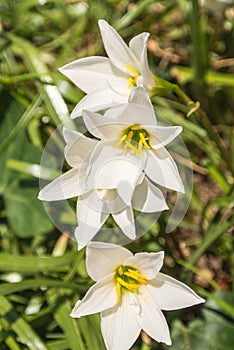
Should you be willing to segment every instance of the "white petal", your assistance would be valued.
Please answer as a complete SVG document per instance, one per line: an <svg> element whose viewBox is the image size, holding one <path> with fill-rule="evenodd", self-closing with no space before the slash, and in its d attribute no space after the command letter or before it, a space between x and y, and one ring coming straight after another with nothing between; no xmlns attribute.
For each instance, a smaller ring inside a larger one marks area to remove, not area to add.
<svg viewBox="0 0 234 350"><path fill-rule="evenodd" d="M127 125L123 123L119 123L115 120L90 111L83 110L83 116L84 122L86 126L90 133L91 133L96 137L102 139L116 140L116 143L122 135L122 131L126 128Z"/></svg>
<svg viewBox="0 0 234 350"><path fill-rule="evenodd" d="M110 141L106 142L100 141L98 145L92 155L92 157L90 160L90 170L86 180L86 184L87 188L106 189L117 189L120 185L122 181L128 182L133 189L138 184L142 181L142 170L145 164L145 160L144 155L142 157L136 154L132 154L128 152L124 155L121 148L114 148L116 141Z"/></svg>
<svg viewBox="0 0 234 350"><path fill-rule="evenodd" d="M135 88L131 90L131 91L128 102L131 103L143 106L144 107L152 110L154 114L154 109L149 96L147 92L142 86L139 86ZM156 116L154 116L153 123L154 124L155 124Z"/></svg>
<svg viewBox="0 0 234 350"><path fill-rule="evenodd" d="M87 95L83 98L81 100L76 106L72 112L71 114L71 118L74 119L81 116L82 114L82 110L85 109L93 111L98 111L112 106L118 103L126 103L128 99L128 95L121 95L117 93L112 89L110 88L105 88L107 89L97 90L92 92Z"/></svg>
<svg viewBox="0 0 234 350"><path fill-rule="evenodd" d="M150 146L155 150L160 148L168 144L178 136L182 131L182 127L178 126L167 127L157 126L151 126L153 127L148 127L148 131L150 132Z"/></svg>
<svg viewBox="0 0 234 350"><path fill-rule="evenodd" d="M134 190L135 186L134 188L128 181L122 180L118 185L117 190L118 194L122 199L126 205L130 206L132 201L132 198Z"/></svg>
<svg viewBox="0 0 234 350"><path fill-rule="evenodd" d="M79 174L78 169L74 168L61 175L46 186L39 192L38 199L47 201L51 201L62 200L75 197L80 195L81 191L78 180L79 178Z"/></svg>
<svg viewBox="0 0 234 350"><path fill-rule="evenodd" d="M102 204L101 200L99 208L89 201L89 194L79 197L77 204L77 212L78 226L75 231L75 236L77 240L78 244L78 248L80 249L87 245L87 244L94 236L97 233L104 223L109 215L108 213L102 212Z"/></svg>
<svg viewBox="0 0 234 350"><path fill-rule="evenodd" d="M139 63L133 53L113 27L110 26L107 22L103 20L99 20L98 22L102 37L103 42L106 52L114 66L124 72L128 73L126 66L127 63L129 65L137 71L139 71Z"/></svg>
<svg viewBox="0 0 234 350"><path fill-rule="evenodd" d="M127 103L129 104L126 104L126 107L119 116L118 119L119 122L127 123L130 125L134 124L147 125L147 124L152 125L156 125L156 117L154 112L153 109L142 106L138 104L131 103ZM147 127L146 125L146 129L147 131Z"/></svg>
<svg viewBox="0 0 234 350"><path fill-rule="evenodd" d="M130 349L138 337L141 329L137 322L136 323L135 306L131 303L133 303L133 295L130 293L124 293L121 302L112 308L101 313L101 328L103 336L107 350L125 350Z"/></svg>
<svg viewBox="0 0 234 350"><path fill-rule="evenodd" d="M126 107L128 105L125 103L121 103L123 104L118 104L106 110L104 114L105 117L113 119L117 119L118 117ZM125 122L128 123L128 121Z"/></svg>
<svg viewBox="0 0 234 350"><path fill-rule="evenodd" d="M144 39L142 36L142 41L144 40L144 46L141 57L140 62L140 68L141 74L143 81L143 86L149 91L155 86L155 82L153 73L150 70L148 62L147 51L147 45L148 35L145 35Z"/></svg>
<svg viewBox="0 0 234 350"><path fill-rule="evenodd" d="M136 186L132 200L132 205L134 209L144 212L150 213L155 212L159 212L168 209L163 193L155 186L149 181L145 178L144 179L140 185Z"/></svg>
<svg viewBox="0 0 234 350"><path fill-rule="evenodd" d="M184 187L181 179L176 165L173 159L167 150L164 147L157 150L150 150L146 153L148 153L148 157L145 168L145 171L152 181L162 186L176 191L184 193Z"/></svg>
<svg viewBox="0 0 234 350"><path fill-rule="evenodd" d="M87 156L90 151L97 145L98 141L84 136L84 135L79 132L70 130L64 128L63 132L65 140L66 140L67 144L65 147L64 154L65 152L65 157L70 166L75 167L79 167L84 160Z"/></svg>
<svg viewBox="0 0 234 350"><path fill-rule="evenodd" d="M84 316L101 312L108 309L112 307L116 304L116 294L115 285L113 280L114 278L114 274L110 274L101 280L95 283L88 291L84 297L82 301L78 301L72 311L70 315L75 318L78 318Z"/></svg>
<svg viewBox="0 0 234 350"><path fill-rule="evenodd" d="M135 267L142 275L146 276L148 280L152 279L157 275L161 268L163 264L164 253L162 250L161 252L153 253L149 253L145 252L141 253L138 253L133 256L128 258L125 262L126 265L129 265Z"/></svg>
<svg viewBox="0 0 234 350"><path fill-rule="evenodd" d="M140 61L142 55L143 50L144 52L144 47L146 46L148 38L150 34L146 32L145 32L138 35L131 39L129 43L129 47L133 53L134 53L140 63Z"/></svg>
<svg viewBox="0 0 234 350"><path fill-rule="evenodd" d="M110 77L114 78L115 76L111 67L110 61L108 58L99 56L92 56L94 57L89 57L76 60L60 68L59 71L69 78L70 80L82 90L87 93L90 93L96 90L108 88L108 80Z"/></svg>
<svg viewBox="0 0 234 350"><path fill-rule="evenodd" d="M145 286L143 295L139 297L141 308L141 312L137 316L137 321L139 325L147 334L158 342L163 342L167 344L167 345L171 345L170 335L167 323L164 316L161 311L158 307L154 305L152 298L150 293L146 293L147 289L147 286Z"/></svg>
<svg viewBox="0 0 234 350"><path fill-rule="evenodd" d="M162 310L175 310L187 307L205 302L205 300L201 298L190 288L184 284L169 276L162 273L159 273L148 285L149 289L155 304Z"/></svg>
<svg viewBox="0 0 234 350"><path fill-rule="evenodd" d="M135 225L134 221L134 217L133 212L131 207L126 207L125 209L119 212L112 213L112 215L114 219L117 224L127 237L131 239L135 239L136 237Z"/></svg>
<svg viewBox="0 0 234 350"><path fill-rule="evenodd" d="M120 246L113 244L109 243L97 242L90 242L87 247L86 254L86 263L87 271L89 275L92 279L96 281L102 278L111 273L113 273L118 266L124 264L124 262L127 258L132 256L132 253L128 250Z"/></svg>

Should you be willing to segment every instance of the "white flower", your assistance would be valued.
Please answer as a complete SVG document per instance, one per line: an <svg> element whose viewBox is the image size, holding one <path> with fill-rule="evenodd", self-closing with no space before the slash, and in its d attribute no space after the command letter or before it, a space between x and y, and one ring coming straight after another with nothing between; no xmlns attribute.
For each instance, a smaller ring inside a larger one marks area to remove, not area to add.
<svg viewBox="0 0 234 350"><path fill-rule="evenodd" d="M205 302L194 291L184 284L169 276L159 272L162 266L164 253L138 253L134 255L128 250L122 247L111 244L97 242L93 242L88 245L86 253L86 261L87 271L91 278L96 282L88 291L82 300L77 302L71 314L72 317L78 317L101 312L101 329L107 350L129 350L136 340L142 328L149 336L159 342L163 342L170 346L171 340L167 323L161 310L176 310Z"/></svg>
<svg viewBox="0 0 234 350"><path fill-rule="evenodd" d="M77 240L79 249L83 248L95 235L100 229L110 214L125 235L130 239L136 239L135 221L133 212L133 208L139 211L148 213L159 212L169 208L161 191L150 182L145 176L135 156L130 154L126 155L121 154L117 157L112 154L113 146L101 141L90 139L78 132L63 128L63 133L67 144L65 148L65 157L67 161L72 167L72 169L63 174L50 183L41 190L38 197L41 200L51 201L62 200L78 196L77 211L78 226L75 231L75 236Z"/></svg>
<svg viewBox="0 0 234 350"><path fill-rule="evenodd" d="M158 126L155 113L148 96L143 87L137 87L130 96L129 103L118 105L110 109L103 115L87 110L83 110L83 119L88 130L96 137L106 142L106 151L110 152L110 157L117 159L120 155L128 157L131 155L135 157L135 161L152 181L164 187L180 192L184 192L184 188L175 162L164 146L170 143L183 129L179 126L172 126L168 127ZM104 150L101 142L96 148L92 155L92 159L93 168L95 168L95 163L101 163L99 156L100 149ZM103 173L103 181L108 182L110 173ZM102 157L103 160L107 155Z"/></svg>
<svg viewBox="0 0 234 350"><path fill-rule="evenodd" d="M105 49L109 57L94 56L76 60L58 69L87 94L78 104L72 112L71 117L75 118L81 115L83 109L87 109L97 111L117 103L127 102L129 94L134 87L138 85L138 79L149 93L155 84L154 77L148 66L147 53L147 42L149 33L142 33L132 39L129 44L129 48L116 31L105 20L99 20L99 25Z"/></svg>

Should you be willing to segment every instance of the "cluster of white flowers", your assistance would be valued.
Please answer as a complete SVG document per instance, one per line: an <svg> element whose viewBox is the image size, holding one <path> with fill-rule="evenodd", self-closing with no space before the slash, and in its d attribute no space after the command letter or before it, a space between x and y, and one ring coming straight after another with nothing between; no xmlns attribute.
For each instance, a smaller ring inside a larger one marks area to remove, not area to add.
<svg viewBox="0 0 234 350"><path fill-rule="evenodd" d="M104 45L109 58L96 56L80 59L66 65L59 70L87 94L78 104L71 114L71 118L82 117L87 130L94 138L86 137L80 132L64 128L63 133L66 143L64 154L71 169L50 183L39 192L39 200L54 201L77 197L77 215L78 225L75 232L79 250L87 245L86 256L86 264L89 275L96 282L89 290L82 301L78 301L70 316L75 317L101 312L101 328L107 350L127 350L132 346L142 329L155 340L171 344L168 327L161 310L174 310L205 302L188 287L172 278L159 272L163 262L163 252L153 253L139 253L134 256L129 250L113 244L91 241L110 215L126 236L133 241L136 237L136 232L133 209L145 213L159 212L168 209L162 189L165 188L184 193L184 187L175 162L165 147L183 130L180 126L158 126L156 116L150 98L151 91L155 85L155 79L148 66L147 45L148 33L142 33L131 40L128 47L116 31L105 20L100 20L99 25Z"/></svg>

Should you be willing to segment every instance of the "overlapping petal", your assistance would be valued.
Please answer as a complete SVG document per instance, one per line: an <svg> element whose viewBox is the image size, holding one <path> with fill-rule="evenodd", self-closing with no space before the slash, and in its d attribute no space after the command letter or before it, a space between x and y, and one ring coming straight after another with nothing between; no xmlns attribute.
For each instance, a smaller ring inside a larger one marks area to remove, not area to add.
<svg viewBox="0 0 234 350"><path fill-rule="evenodd" d="M107 53L110 59L112 64L119 69L129 75L129 73L126 67L126 63L130 65L137 71L140 69L138 61L134 54L117 32L117 31L104 20L99 20L98 22L101 33L104 46Z"/></svg>
<svg viewBox="0 0 234 350"><path fill-rule="evenodd" d="M91 278L95 281L101 279L110 274L120 265L128 258L132 256L131 252L125 248L111 243L94 242L90 242L87 247L86 254L86 265L87 271Z"/></svg>
<svg viewBox="0 0 234 350"><path fill-rule="evenodd" d="M136 317L140 327L144 330L147 334L158 342L163 342L168 345L171 345L171 340L168 326L165 318L163 314L160 309L156 307L152 301L152 297L150 293L145 293L143 298L141 295L139 298L140 299L141 311Z"/></svg>
<svg viewBox="0 0 234 350"><path fill-rule="evenodd" d="M126 293L123 297L120 305L118 304L112 308L102 312L101 317L101 328L103 336L107 350L125 350L130 349L133 344L136 340L140 334L141 328L135 317L135 313L134 298L130 293Z"/></svg>
<svg viewBox="0 0 234 350"><path fill-rule="evenodd" d="M150 133L150 146L155 150L161 148L165 146L175 139L182 131L182 127L178 126L171 126L166 127L158 126L151 126L143 125Z"/></svg>
<svg viewBox="0 0 234 350"><path fill-rule="evenodd" d="M59 67L59 71L69 78L73 83L86 93L90 93L100 89L104 89L108 87L108 79L112 78L112 80L116 78L116 84L118 84L118 76L115 77L111 65L110 61L107 57L95 56L83 58L71 62L60 68Z"/></svg>
<svg viewBox="0 0 234 350"><path fill-rule="evenodd" d="M127 237L131 239L135 239L136 237L136 232L134 220L134 217L132 209L130 206L129 206L124 209L118 212L111 213L115 221L120 228Z"/></svg>
<svg viewBox="0 0 234 350"><path fill-rule="evenodd" d="M134 209L147 213L159 212L163 210L167 210L168 208L163 193L155 186L145 177L142 182L142 183L137 186L136 187L133 196L132 201L132 205Z"/></svg>
<svg viewBox="0 0 234 350"><path fill-rule="evenodd" d="M156 150L148 150L148 156L147 161L145 167L145 171L149 178L157 184L170 189L180 192L184 193L184 187L177 168L175 162L169 153L165 148L161 148Z"/></svg>
<svg viewBox="0 0 234 350"><path fill-rule="evenodd" d="M119 103L127 103L128 99L128 95L120 94L118 93L110 87L109 88L99 89L101 90L96 90L90 93L83 98L81 100L76 106L73 110L70 116L73 120L74 119L81 116L82 114L83 109L87 109L93 111L98 111L115 105Z"/></svg>
<svg viewBox="0 0 234 350"><path fill-rule="evenodd" d="M64 128L63 133L65 140L67 144L64 151L65 157L67 161L70 166L76 168L80 167L84 160L91 151L96 146L98 141L84 136L82 133Z"/></svg>
<svg viewBox="0 0 234 350"><path fill-rule="evenodd" d="M188 307L189 306L199 304L204 302L204 299L200 298L193 290L186 285L171 277L162 273L158 273L155 279L152 280L147 287L149 289L149 293L151 294L155 304L162 310L174 310Z"/></svg>
<svg viewBox="0 0 234 350"><path fill-rule="evenodd" d="M116 295L115 288L113 280L113 273L112 273L95 283L88 291L82 301L78 301L72 311L71 316L75 318L78 318L85 315L94 314L113 307L116 303Z"/></svg>
<svg viewBox="0 0 234 350"><path fill-rule="evenodd" d="M144 253L138 253L133 256L126 259L124 263L127 265L133 266L139 271L141 271L141 274L147 277L147 281L153 279L157 275L163 264L164 252L152 253L142 252Z"/></svg>
<svg viewBox="0 0 234 350"><path fill-rule="evenodd" d="M53 201L62 200L75 197L80 195L82 192L81 188L80 188L78 171L75 167L60 176L54 180L46 186L39 192L38 199L48 201Z"/></svg>

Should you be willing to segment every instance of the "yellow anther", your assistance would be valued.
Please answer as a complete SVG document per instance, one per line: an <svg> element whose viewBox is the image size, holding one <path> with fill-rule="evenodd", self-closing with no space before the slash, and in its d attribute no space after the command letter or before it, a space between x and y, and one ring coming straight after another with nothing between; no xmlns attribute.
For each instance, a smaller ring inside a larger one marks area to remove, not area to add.
<svg viewBox="0 0 234 350"><path fill-rule="evenodd" d="M147 142L146 142L148 138L145 138L143 134L143 133L138 134L140 135L140 138L144 146L148 149L150 149L150 147Z"/></svg>
<svg viewBox="0 0 234 350"><path fill-rule="evenodd" d="M142 153L143 145L142 140L140 140L138 146L138 154L140 155Z"/></svg>
<svg viewBox="0 0 234 350"><path fill-rule="evenodd" d="M129 148L133 150L134 152L138 153L138 149L133 145L130 143L131 142L126 140L125 143L123 150L123 151L125 154L128 148Z"/></svg>
<svg viewBox="0 0 234 350"><path fill-rule="evenodd" d="M132 127L131 125L131 130L135 131L136 130L141 130L142 128L142 126L138 125L133 125Z"/></svg>
<svg viewBox="0 0 234 350"><path fill-rule="evenodd" d="M122 266L119 266L118 271L119 275L125 274L124 273Z"/></svg>
<svg viewBox="0 0 234 350"><path fill-rule="evenodd" d="M139 72L136 71L133 67L128 64L126 64L126 68L135 76L139 76Z"/></svg>
<svg viewBox="0 0 234 350"><path fill-rule="evenodd" d="M118 148L123 142L127 137L126 133L125 135L123 135L120 139L114 146L114 148Z"/></svg>
<svg viewBox="0 0 234 350"><path fill-rule="evenodd" d="M143 284L147 284L147 277L140 274L138 271L132 270L129 269L128 271L124 272L124 276L125 275L132 278L133 279Z"/></svg>
<svg viewBox="0 0 234 350"><path fill-rule="evenodd" d="M119 303L121 299L121 285L118 283L116 283L116 302Z"/></svg>
<svg viewBox="0 0 234 350"><path fill-rule="evenodd" d="M127 136L127 141L131 141L134 134L133 131L130 131Z"/></svg>
<svg viewBox="0 0 234 350"><path fill-rule="evenodd" d="M136 291L134 290L138 289L139 285L137 284L132 284L124 281L119 277L117 277L117 282L121 285L126 288L130 291Z"/></svg>
<svg viewBox="0 0 234 350"><path fill-rule="evenodd" d="M137 80L140 74L140 73L136 71L133 67L127 64L126 65L127 69L134 75L134 77L130 76L132 77L129 77L128 82L128 88L132 88L130 87L135 86L137 85Z"/></svg>

